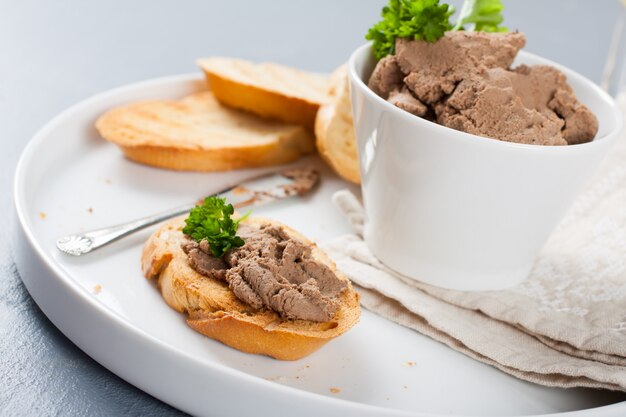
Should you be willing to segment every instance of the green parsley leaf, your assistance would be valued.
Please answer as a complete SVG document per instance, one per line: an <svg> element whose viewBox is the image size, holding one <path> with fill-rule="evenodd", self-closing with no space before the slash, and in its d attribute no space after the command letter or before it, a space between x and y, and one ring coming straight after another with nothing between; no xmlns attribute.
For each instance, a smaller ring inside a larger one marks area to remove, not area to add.
<svg viewBox="0 0 626 417"><path fill-rule="evenodd" d="M439 0L390 0L388 5L383 8L381 15L383 19L370 28L366 35L366 40L373 40L373 49L376 60L395 52L395 42L398 37L433 42L442 37L445 31L452 29L449 20L455 9L446 4L439 4Z"/></svg>
<svg viewBox="0 0 626 417"><path fill-rule="evenodd" d="M226 199L213 196L206 197L202 205L198 205L191 210L188 217L185 220L186 226L182 229L184 233L196 241L199 242L206 239L212 253L216 257L221 257L229 250L234 247L240 247L244 245L244 240L236 234L239 223L247 217L249 213L234 221L231 217L234 212L233 204L226 204Z"/></svg>
<svg viewBox="0 0 626 417"><path fill-rule="evenodd" d="M372 26L364 38L373 41L373 52L376 59L381 59L387 55L395 53L395 43L397 38L406 38L434 42L443 36L447 30L465 30L463 25L472 25L471 30L489 32L506 32L508 28L499 26L503 19L501 12L503 8L502 0L465 0L460 12L458 22L453 26L448 22L455 9L447 4L439 4L439 0L390 0L388 5L383 8L381 14L383 19Z"/></svg>
<svg viewBox="0 0 626 417"><path fill-rule="evenodd" d="M452 30L464 30L464 25L469 24L473 24L473 31L496 32L506 32L507 28L499 26L503 19L502 13L503 5L501 0L465 0L460 12L459 18Z"/></svg>

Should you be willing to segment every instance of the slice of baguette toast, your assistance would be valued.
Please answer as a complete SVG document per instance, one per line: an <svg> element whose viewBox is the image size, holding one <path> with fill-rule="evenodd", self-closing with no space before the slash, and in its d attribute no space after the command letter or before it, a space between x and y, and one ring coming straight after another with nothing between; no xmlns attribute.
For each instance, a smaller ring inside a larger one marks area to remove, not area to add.
<svg viewBox="0 0 626 417"><path fill-rule="evenodd" d="M255 64L244 60L219 57L213 57L197 60L198 64L205 73L210 88L220 102L232 107L246 110L265 117L302 125L313 130L315 117L320 105L327 101L328 79L323 76L272 63L265 63Z"/></svg>
<svg viewBox="0 0 626 417"><path fill-rule="evenodd" d="M314 150L314 139L309 131L301 126L263 119L255 115L226 107L220 104L210 91L193 94L180 100L146 101L112 109L100 117L96 123L96 128L104 138L118 145L128 158L137 162L158 167L179 170L206 171L222 171L234 169L276 165L291 162Z"/></svg>
<svg viewBox="0 0 626 417"><path fill-rule="evenodd" d="M235 296L226 282L201 275L190 267L181 245L186 239L182 232L185 217L179 217L166 223L149 238L143 249L141 261L144 275L157 280L158 287L168 305L179 312L188 314L187 322L194 330L243 352L266 355L281 360L297 360L310 354L332 339L344 333L359 321L360 313L359 298L346 277L336 270L334 263L313 243L292 229L283 226L290 235L311 246L314 257L333 269L337 276L348 283L348 288L341 293L341 304L332 321L321 323L303 320L285 320L274 312L266 310L255 310ZM246 223L260 226L266 223L278 225L276 221L260 218L247 218Z"/></svg>
<svg viewBox="0 0 626 417"><path fill-rule="evenodd" d="M317 149L325 161L342 177L352 182L360 184L359 162L357 151L356 137L354 129L348 81L347 69L345 65L338 68L331 77L331 86L329 91L330 101L319 108L315 123L315 132Z"/></svg>

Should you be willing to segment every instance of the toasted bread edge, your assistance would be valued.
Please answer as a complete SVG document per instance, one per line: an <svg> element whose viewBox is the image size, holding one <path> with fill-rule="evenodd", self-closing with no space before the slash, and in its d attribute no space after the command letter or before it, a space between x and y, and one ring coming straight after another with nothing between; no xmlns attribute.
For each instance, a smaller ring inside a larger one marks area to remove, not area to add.
<svg viewBox="0 0 626 417"><path fill-rule="evenodd" d="M284 164L296 161L304 155L311 153L315 150L315 138L309 130L299 126L294 126L290 133L281 134L276 142L245 146L230 146L225 142L223 147L204 149L199 146L192 146L182 143L178 146L173 146L168 142L161 141L157 134L143 132L128 127L123 119L124 113L151 102L147 101L134 103L124 106L114 108L101 115L95 123L95 127L103 138L117 145L128 159L146 165L173 170L211 172L247 168L254 168ZM162 100L166 102L181 102L173 100Z"/></svg>
<svg viewBox="0 0 626 417"><path fill-rule="evenodd" d="M219 101L228 106L248 111L264 117L301 125L311 130L313 129L316 115L320 104L293 97L288 97L277 92L225 78L219 75L203 69L208 84L212 92Z"/></svg>

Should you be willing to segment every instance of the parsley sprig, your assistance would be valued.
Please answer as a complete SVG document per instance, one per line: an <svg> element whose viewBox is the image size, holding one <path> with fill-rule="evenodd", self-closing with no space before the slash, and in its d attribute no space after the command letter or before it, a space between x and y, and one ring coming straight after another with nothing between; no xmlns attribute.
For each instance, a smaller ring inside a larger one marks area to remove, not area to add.
<svg viewBox="0 0 626 417"><path fill-rule="evenodd" d="M390 0L388 5L383 8L381 14L383 19L370 28L366 35L366 39L373 41L375 58L380 59L395 52L395 42L397 38L411 38L417 40L425 40L429 42L433 42L440 38L446 31L452 29L448 19L455 9L446 4L439 4L439 0Z"/></svg>
<svg viewBox="0 0 626 417"><path fill-rule="evenodd" d="M213 196L205 198L203 205L198 205L191 210L188 217L185 220L186 225L183 229L183 233L189 236L196 241L199 242L206 239L212 253L216 257L222 257L230 248L243 246L244 240L237 235L238 224L247 217L249 213L236 220L231 219L234 212L233 204L226 204L226 199Z"/></svg>
<svg viewBox="0 0 626 417"><path fill-rule="evenodd" d="M373 51L376 59L380 59L395 52L395 43L397 38L405 38L434 42L443 36L447 30L465 30L465 25L476 31L497 32L507 32L506 28L499 26L503 19L501 12L503 7L501 0L465 0L460 12L457 23L453 25L448 21L455 9L447 4L440 4L438 0L390 0L388 5L383 8L381 15L383 19L370 28L365 36L367 40L373 41Z"/></svg>
<svg viewBox="0 0 626 417"><path fill-rule="evenodd" d="M503 19L502 13L503 5L501 0L465 0L458 19L452 30L464 30L464 25L469 24L473 24L473 30L477 31L492 32L506 32L508 28L499 26Z"/></svg>

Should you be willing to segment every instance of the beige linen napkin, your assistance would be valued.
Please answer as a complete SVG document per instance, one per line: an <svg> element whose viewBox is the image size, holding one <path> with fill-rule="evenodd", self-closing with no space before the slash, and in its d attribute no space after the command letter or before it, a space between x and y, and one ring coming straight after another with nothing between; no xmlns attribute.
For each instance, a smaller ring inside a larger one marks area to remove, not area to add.
<svg viewBox="0 0 626 417"><path fill-rule="evenodd" d="M562 387L592 387L626 391L626 137L622 137L545 246L536 262L530 277L520 285L508 290L484 292L465 292L443 289L414 281L389 270L372 255L361 238L364 216L363 207L354 195L346 191L336 193L333 200L353 226L356 234L339 237L321 245L335 260L339 269L358 285L364 307L389 319L427 335L471 357L494 366L516 377L543 385Z"/></svg>

